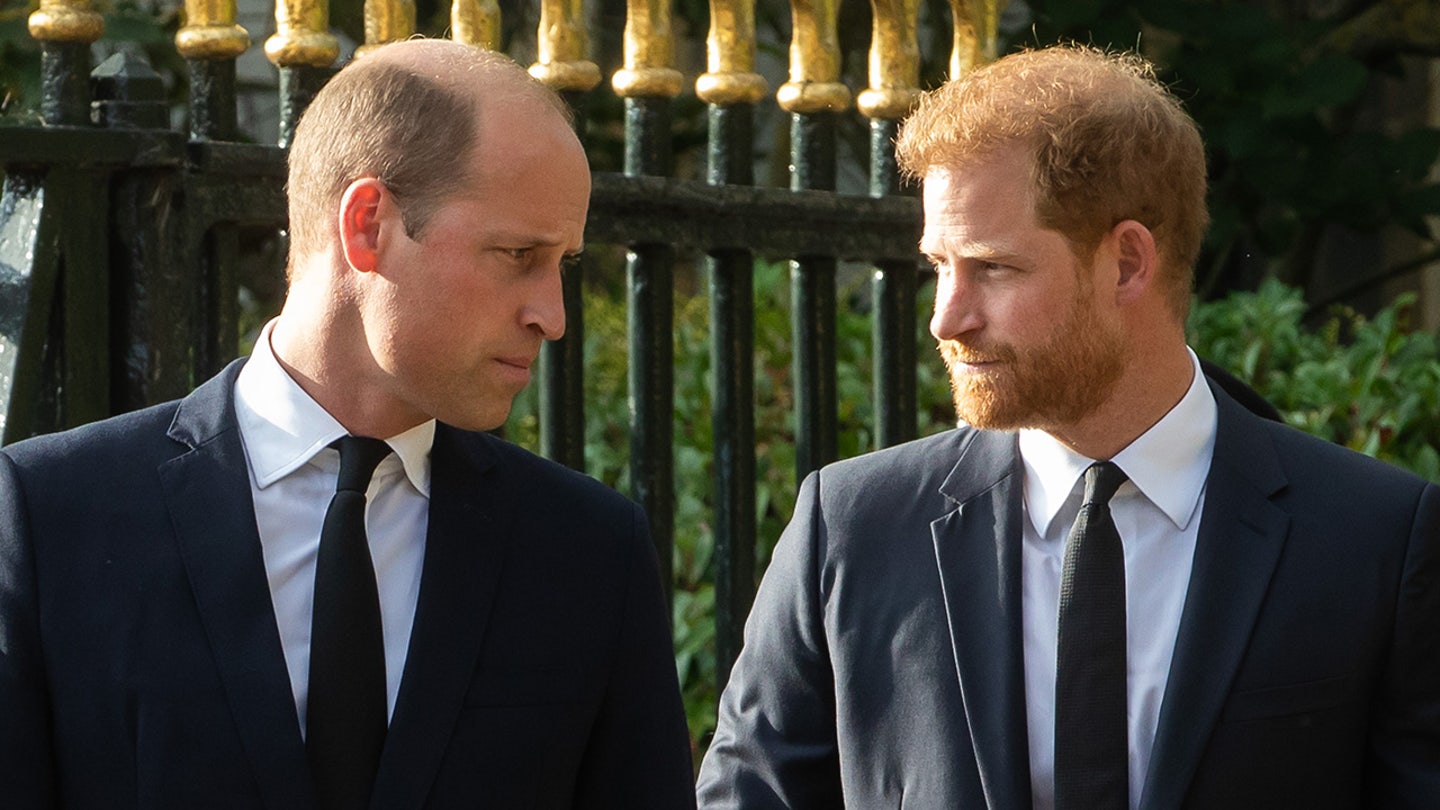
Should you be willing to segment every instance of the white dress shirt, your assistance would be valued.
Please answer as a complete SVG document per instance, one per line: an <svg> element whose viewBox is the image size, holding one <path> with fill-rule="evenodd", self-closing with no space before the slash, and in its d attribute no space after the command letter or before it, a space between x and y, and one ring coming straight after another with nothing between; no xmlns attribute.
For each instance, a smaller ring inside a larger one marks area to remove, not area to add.
<svg viewBox="0 0 1440 810"><path fill-rule="evenodd" d="M1130 808L1137 807L1149 762L1190 575L1216 432L1216 404L1192 351L1194 375L1187 393L1160 421L1111 459L1130 477L1111 500L1111 511L1124 547L1127 619L1128 717ZM1054 711L1059 591L1066 538L1083 496L1083 471L1094 461L1077 454L1043 431L1023 430L1018 439L1024 467L1025 513L1022 559L1024 662L1033 807L1037 810L1050 810L1054 805Z"/></svg>
<svg viewBox="0 0 1440 810"><path fill-rule="evenodd" d="M247 460L258 531L279 631L303 735L305 729L315 565L323 519L335 490L339 468L339 453L327 446L348 432L294 381L275 358L270 343L274 320L263 329L253 352L239 374L235 390L235 408ZM367 491L366 528L377 580L385 647L388 712L394 711L417 603L428 519L430 460L435 424L432 420L386 440L394 452L380 462Z"/></svg>

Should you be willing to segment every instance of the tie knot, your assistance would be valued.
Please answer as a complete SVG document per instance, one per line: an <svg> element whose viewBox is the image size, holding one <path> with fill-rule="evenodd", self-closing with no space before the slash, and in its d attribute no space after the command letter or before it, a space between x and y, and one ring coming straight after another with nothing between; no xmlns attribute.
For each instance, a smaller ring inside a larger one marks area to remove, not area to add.
<svg viewBox="0 0 1440 810"><path fill-rule="evenodd" d="M1118 489L1128 478L1124 471L1112 461L1095 462L1085 470L1083 504L1108 504Z"/></svg>
<svg viewBox="0 0 1440 810"><path fill-rule="evenodd" d="M336 491L349 490L364 494L378 464L391 452L391 448L384 441L372 438L347 435L331 443L331 447L335 448L340 454L340 467L337 483Z"/></svg>

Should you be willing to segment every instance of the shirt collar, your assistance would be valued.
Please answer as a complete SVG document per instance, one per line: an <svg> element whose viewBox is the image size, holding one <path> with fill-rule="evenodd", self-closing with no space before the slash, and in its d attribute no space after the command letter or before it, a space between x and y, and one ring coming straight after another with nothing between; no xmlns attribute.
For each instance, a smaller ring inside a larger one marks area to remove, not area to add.
<svg viewBox="0 0 1440 810"><path fill-rule="evenodd" d="M1195 516L1214 452L1217 412L1215 401L1193 351L1189 351L1193 370L1191 384L1182 399L1153 426L1111 459L1125 471L1130 481L1122 491L1132 485L1166 515L1178 530L1184 530ZM1019 431L1019 447L1025 469L1025 498L1028 516L1039 536L1043 537L1093 459L1082 456L1041 430L1028 429Z"/></svg>
<svg viewBox="0 0 1440 810"><path fill-rule="evenodd" d="M263 489L294 471L348 431L307 394L281 366L273 353L269 339L275 323L272 319L263 329L249 358L241 370L235 386L235 408L242 438L257 487ZM402 433L385 439L401 462L407 477L418 492L429 498L430 470L429 458L435 431L433 418Z"/></svg>

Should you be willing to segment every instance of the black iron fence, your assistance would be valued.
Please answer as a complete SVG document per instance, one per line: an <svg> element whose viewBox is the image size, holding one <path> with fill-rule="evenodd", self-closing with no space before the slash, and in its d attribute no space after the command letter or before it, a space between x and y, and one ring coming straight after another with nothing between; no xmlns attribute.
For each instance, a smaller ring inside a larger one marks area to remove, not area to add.
<svg viewBox="0 0 1440 810"><path fill-rule="evenodd" d="M754 313L752 268L757 257L791 260L797 478L836 457L836 272L841 259L872 263L876 437L882 447L915 435L918 202L899 194L892 144L897 124L918 95L917 0L874 0L869 85L854 101L871 126L869 195L836 194L836 123L851 113L852 91L839 80L835 0L794 0L790 79L775 99L791 118L790 189L753 186L753 114L769 90L754 68L753 0L712 0L707 72L695 81L695 92L708 106L708 165L703 182L671 178L671 107L685 80L672 66L668 8L663 0L631 0L625 35L625 62L610 83L625 105L624 172L596 174L586 241L627 246L632 494L645 506L667 576L673 541L673 270L677 249L706 255L712 325L717 669L723 683L734 660L755 580ZM264 47L280 74L281 115L275 146L236 143L236 57L249 47L249 35L235 24L235 0L189 0L176 45L189 67L188 131L171 130L161 80L141 59L118 55L91 71L89 46L104 32L88 0L44 0L29 27L43 47L41 125L0 127L0 152L5 174L0 229L0 442L55 430L180 396L238 353L237 258L244 233L284 227L284 150L299 114L330 74L339 50L322 1L282 0L276 10L278 32ZM544 349L540 379L541 452L577 469L584 467L582 269L566 276L567 335ZM581 0L543 0L535 74L582 111L601 80L599 68L586 59ZM955 31L952 74L993 54L999 2L950 0ZM451 20L456 40L498 48L498 11L492 2L456 0ZM414 7L399 0L369 0L365 7L369 47L411 35Z"/></svg>

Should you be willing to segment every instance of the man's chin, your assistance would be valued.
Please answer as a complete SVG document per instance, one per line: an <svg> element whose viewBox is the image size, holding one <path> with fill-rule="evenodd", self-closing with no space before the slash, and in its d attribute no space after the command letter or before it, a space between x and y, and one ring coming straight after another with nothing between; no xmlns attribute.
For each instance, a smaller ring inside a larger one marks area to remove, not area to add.
<svg viewBox="0 0 1440 810"><path fill-rule="evenodd" d="M984 430L1011 431L1026 429L1044 429L1054 426L1055 420L1048 419L1040 405L1044 405L1031 398L1018 396L1013 392L1006 393L997 388L965 385L955 386L953 399L958 420L971 427Z"/></svg>
<svg viewBox="0 0 1440 810"><path fill-rule="evenodd" d="M1014 402L1007 402L993 380L985 381L993 384L983 384L974 376L967 373L955 373L952 369L952 383L953 401L958 419L965 424L975 428L989 430L1009 430L1014 422L1022 415Z"/></svg>
<svg viewBox="0 0 1440 810"><path fill-rule="evenodd" d="M1002 431L1011 431L1034 426L1031 419L1022 418L1015 414L1009 414L989 408L977 408L962 406L957 402L957 419L962 423L975 429Z"/></svg>
<svg viewBox="0 0 1440 810"><path fill-rule="evenodd" d="M1098 408L1098 402L1076 402L1050 403L1050 410L1035 407L1035 403L1005 402L993 398L963 397L957 394L954 400L958 420L971 427L984 430L1011 431L1030 429L1050 431L1077 423L1094 413Z"/></svg>
<svg viewBox="0 0 1440 810"><path fill-rule="evenodd" d="M439 418L440 421L463 430L478 432L487 432L496 430L503 427L508 419L512 407L513 401L506 401L503 406L499 405L481 409L475 409L468 412L456 413L451 419Z"/></svg>

